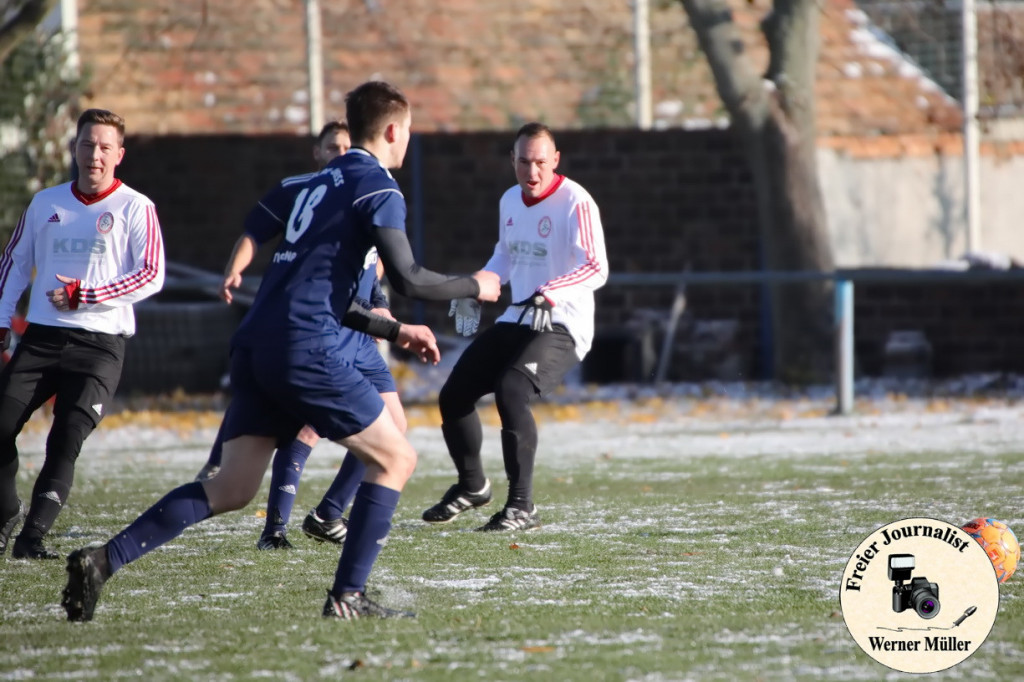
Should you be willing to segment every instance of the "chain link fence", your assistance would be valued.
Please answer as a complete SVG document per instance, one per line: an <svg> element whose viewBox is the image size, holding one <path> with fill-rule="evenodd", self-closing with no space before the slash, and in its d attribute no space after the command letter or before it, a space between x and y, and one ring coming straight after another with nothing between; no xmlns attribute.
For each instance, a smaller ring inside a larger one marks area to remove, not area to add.
<svg viewBox="0 0 1024 682"><path fill-rule="evenodd" d="M984 134L990 139L1024 139L1024 0L975 0L979 111L978 116ZM856 0L874 24L888 35L898 49L912 59L951 97L963 102L963 43L964 37L962 7L960 0Z"/></svg>

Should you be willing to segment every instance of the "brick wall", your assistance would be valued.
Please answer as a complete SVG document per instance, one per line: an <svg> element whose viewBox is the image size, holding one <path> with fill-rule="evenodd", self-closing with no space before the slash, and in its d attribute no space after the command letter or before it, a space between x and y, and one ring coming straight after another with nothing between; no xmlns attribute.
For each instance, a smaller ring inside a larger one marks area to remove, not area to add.
<svg viewBox="0 0 1024 682"><path fill-rule="evenodd" d="M931 371L937 376L949 377L971 372L1024 372L1024 282L988 282L964 284L944 283L911 284L885 283L858 284L855 288L855 350L860 372L869 376L881 375L886 367L885 343L891 332L903 330L920 330L931 346Z"/></svg>
<svg viewBox="0 0 1024 682"><path fill-rule="evenodd" d="M661 131L609 130L559 132L562 171L588 188L600 207L612 272L675 272L687 266L694 271L749 270L758 267L758 244L753 193L743 160L728 131ZM310 146L294 136L137 137L129 140L120 177L155 200L163 226L168 259L220 272L248 209L263 192L283 176L310 170ZM934 346L933 369L939 375L995 370L1024 371L1019 348L1024 347L1024 285L991 283L982 285L859 284L856 294L856 346L860 371L875 376L884 369L883 345L890 330L922 329ZM497 232L497 199L515 181L509 159L510 133L423 134L415 138L404 168L396 173L410 207L409 239L422 247L422 262L433 269L467 273L481 267L490 255ZM670 378L698 379L726 371L728 379L765 377L765 346L760 287L749 285L693 286L687 293L688 320L733 319L739 321L729 349L739 360L720 369L677 357ZM623 345L623 330L636 323L636 310L667 311L675 292L669 289L607 287L598 292L598 327L603 343L596 347L593 363L615 363L632 350ZM403 319L421 319L448 334L447 304L415 304L399 298L394 309ZM693 347L683 335L675 354Z"/></svg>
<svg viewBox="0 0 1024 682"><path fill-rule="evenodd" d="M588 0L406 0L387 2L321 2L325 116L343 115L343 95L364 80L382 78L399 85L415 105L414 120L418 130L451 131L503 130L537 118L561 129L627 125L634 121L634 53L632 3ZM87 105L113 109L126 117L130 131L152 134L241 133L295 133L310 128L303 3L296 0L81 0L77 3L79 57L90 78ZM954 102L926 79L905 76L908 64L871 36L854 0L828 0L819 3L821 44L817 68L817 129L821 135L872 135L959 129L960 113ZM722 104L682 2L650 2L650 77L655 120L665 126L709 125L725 119ZM771 10L773 0L726 0L749 70L763 74L768 62L767 46L758 24ZM978 22L984 44L986 21Z"/></svg>

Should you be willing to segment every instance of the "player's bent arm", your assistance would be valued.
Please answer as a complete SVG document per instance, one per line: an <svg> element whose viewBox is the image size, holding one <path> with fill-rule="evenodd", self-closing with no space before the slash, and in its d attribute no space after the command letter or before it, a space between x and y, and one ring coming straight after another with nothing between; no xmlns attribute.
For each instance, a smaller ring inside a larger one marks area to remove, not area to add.
<svg viewBox="0 0 1024 682"><path fill-rule="evenodd" d="M481 293L480 285L477 280L470 276L441 274L422 267L415 260L406 233L401 229L378 227L374 231L376 244L391 284L398 293L408 297L426 300L446 300L454 298L477 298Z"/></svg>
<svg viewBox="0 0 1024 682"><path fill-rule="evenodd" d="M225 275L234 273L241 274L251 263L259 247L254 238L247 233L243 233L236 242L224 270Z"/></svg>
<svg viewBox="0 0 1024 682"><path fill-rule="evenodd" d="M441 358L435 337L430 329L423 325L410 325L401 323L393 319L388 319L367 310L354 300L342 320L343 325L376 338L381 338L416 353L422 361L437 364Z"/></svg>
<svg viewBox="0 0 1024 682"><path fill-rule="evenodd" d="M539 287L538 291L556 305L576 295L576 291L593 291L601 287L607 282L609 270L602 225L595 205L588 212L577 209L574 213L575 220L571 221L570 228L572 237L571 258L575 262L575 266L565 273L551 280Z"/></svg>
<svg viewBox="0 0 1024 682"><path fill-rule="evenodd" d="M384 339L390 342L394 342L398 339L402 325L393 319L389 319L371 312L364 307L357 301L353 301L341 320L343 325L356 331L364 333L372 337Z"/></svg>
<svg viewBox="0 0 1024 682"><path fill-rule="evenodd" d="M128 244L130 262L136 264L133 269L114 278L96 283L76 280L73 286L66 287L72 304L71 309L87 306L95 306L99 309L120 307L134 304L162 290L165 276L164 251L160 227L155 208L151 203L140 208L130 220Z"/></svg>
<svg viewBox="0 0 1024 682"><path fill-rule="evenodd" d="M233 297L230 290L240 288L242 281L242 274L254 258L259 246L253 237L246 233L240 236L234 246L224 271L224 280L222 285L221 298L230 304Z"/></svg>

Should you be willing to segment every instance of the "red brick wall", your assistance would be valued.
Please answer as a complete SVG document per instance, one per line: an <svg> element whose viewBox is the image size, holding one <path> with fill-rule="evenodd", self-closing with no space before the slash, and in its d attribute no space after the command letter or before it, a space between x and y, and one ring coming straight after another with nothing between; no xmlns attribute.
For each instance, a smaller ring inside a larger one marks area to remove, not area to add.
<svg viewBox="0 0 1024 682"><path fill-rule="evenodd" d="M634 119L634 55L632 2L583 0L378 0L321 3L326 117L343 116L343 94L367 79L385 79L400 86L414 104L414 126L421 131L503 130L536 118L562 129L631 124ZM303 1L295 0L79 0L78 44L82 64L90 76L88 105L111 109L125 116L131 131L149 134L295 133L308 131L308 102ZM903 76L904 64L855 39L862 34L855 0L828 0L821 5L821 46L817 69L817 127L820 135L874 135L958 130L960 117L956 103L921 79ZM725 116L709 70L681 2L650 2L650 76L655 119L676 128L687 122L715 123ZM751 71L763 74L769 57L758 23L771 10L772 0L727 0Z"/></svg>

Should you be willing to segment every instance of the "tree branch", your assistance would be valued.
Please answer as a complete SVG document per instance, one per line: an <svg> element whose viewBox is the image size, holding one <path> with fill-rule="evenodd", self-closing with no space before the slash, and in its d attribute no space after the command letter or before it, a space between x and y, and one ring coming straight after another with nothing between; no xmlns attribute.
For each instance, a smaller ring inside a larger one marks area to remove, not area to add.
<svg viewBox="0 0 1024 682"><path fill-rule="evenodd" d="M734 122L747 129L756 128L767 114L768 100L761 78L754 69L751 61L745 53L745 46L732 19L732 13L727 0L681 0L696 33L701 47L706 56L713 75L719 96Z"/></svg>
<svg viewBox="0 0 1024 682"><path fill-rule="evenodd" d="M779 104L798 129L813 130L815 125L814 87L816 66L819 49L819 28L821 8L818 0L775 0L773 10L760 24L769 46L770 60L765 77L774 83L779 94Z"/></svg>
<svg viewBox="0 0 1024 682"><path fill-rule="evenodd" d="M54 7L57 0L26 0L0 28L0 65L4 62L8 56L27 35L32 32Z"/></svg>

